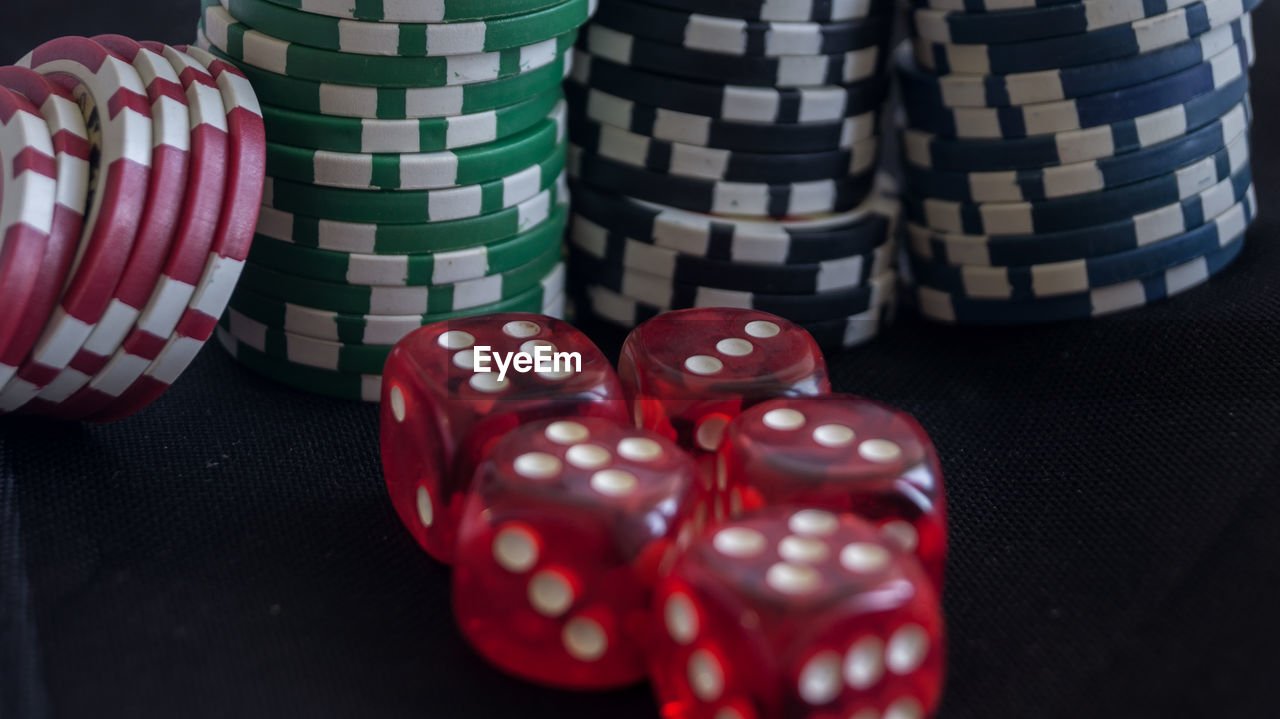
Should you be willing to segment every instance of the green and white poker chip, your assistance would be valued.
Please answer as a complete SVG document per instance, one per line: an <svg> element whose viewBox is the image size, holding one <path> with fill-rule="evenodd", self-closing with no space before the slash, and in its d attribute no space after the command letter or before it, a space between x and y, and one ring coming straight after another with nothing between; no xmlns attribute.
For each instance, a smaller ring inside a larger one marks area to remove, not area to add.
<svg viewBox="0 0 1280 719"><path fill-rule="evenodd" d="M424 224L378 224L343 222L295 214L269 206L270 197L261 209L257 229L259 236L302 246L334 251L363 254L413 254L462 250L478 244L491 244L525 232L545 221L558 206L567 204L569 197L566 175L562 174L551 187L512 207L481 216Z"/></svg>
<svg viewBox="0 0 1280 719"><path fill-rule="evenodd" d="M576 30L526 46L493 52L435 57L393 57L369 55L354 55L316 48L275 38L238 21L219 4L219 0L204 0L203 30L210 43L240 64L299 79L384 88L435 87L483 83L519 75L550 64L573 45L577 36Z"/></svg>
<svg viewBox="0 0 1280 719"><path fill-rule="evenodd" d="M477 184L513 174L548 156L565 138L566 106L561 102L542 123L513 137L474 147L428 153L402 153L388 154L344 153L322 150L313 150L274 143L267 144L267 173L274 177L321 186L365 190L427 190Z"/></svg>
<svg viewBox="0 0 1280 719"><path fill-rule="evenodd" d="M415 286L451 284L508 271L535 260L561 243L566 229L567 211L562 205L547 221L526 232L493 244L482 244L450 252L420 254L386 255L355 254L316 249L258 237L248 259L263 267L311 279L361 286Z"/></svg>
<svg viewBox="0 0 1280 719"><path fill-rule="evenodd" d="M585 23L594 10L594 0L561 0L552 5L522 14L446 23L403 23L375 22L338 18L297 10L266 0L220 0L222 7L232 16L246 25L273 37L317 48L352 54L414 57L477 54L531 45L572 31Z"/></svg>
<svg viewBox="0 0 1280 719"><path fill-rule="evenodd" d="M555 4L557 0L322 0L270 0L275 4L309 13L373 22L444 23L526 13Z"/></svg>
<svg viewBox="0 0 1280 719"><path fill-rule="evenodd" d="M268 141L297 147L348 153L411 153L432 152L481 145L516 135L542 122L563 98L563 92L557 88L501 108L451 117L402 120L382 120L351 118L307 113L267 105L262 107Z"/></svg>
<svg viewBox="0 0 1280 719"><path fill-rule="evenodd" d="M483 83L437 87L369 87L299 79L260 69L236 60L212 45L202 31L197 34L197 46L237 66L250 81L259 96L274 106L309 113L336 117L392 120L438 118L477 113L511 105L558 88L572 66L572 54L562 54L549 64L512 77Z"/></svg>

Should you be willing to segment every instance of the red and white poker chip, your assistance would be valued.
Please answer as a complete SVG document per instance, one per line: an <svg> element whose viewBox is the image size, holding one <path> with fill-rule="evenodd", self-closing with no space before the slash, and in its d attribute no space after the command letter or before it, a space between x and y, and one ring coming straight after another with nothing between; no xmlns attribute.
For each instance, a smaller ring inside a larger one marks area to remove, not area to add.
<svg viewBox="0 0 1280 719"><path fill-rule="evenodd" d="M226 114L229 140L225 193L213 248L203 275L177 329L137 382L107 408L91 417L94 421L107 421L123 417L142 409L167 389L187 367L214 331L218 319L226 307L237 282L252 243L260 207L265 175L265 137L262 115L256 95L247 79L233 66L198 48L179 46L178 50L186 53L206 67L219 86Z"/></svg>
<svg viewBox="0 0 1280 719"><path fill-rule="evenodd" d="M7 342L0 344L0 389L11 378L35 343L45 325L45 321L61 294L66 276L79 246L89 186L90 145L84 120L79 107L68 90L30 69L13 66L0 67L0 85L24 96L39 110L50 134L54 151L56 186L54 214L46 248L38 269L31 273L36 284L26 304L3 304L18 320L18 326ZM7 287L0 291L0 301L6 300Z"/></svg>
<svg viewBox="0 0 1280 719"><path fill-rule="evenodd" d="M70 282L30 354L0 394L0 412L21 408L70 364L108 310L132 252L144 210L150 178L152 134L151 110L142 81L132 66L86 38L70 37L46 42L17 63L67 85L80 102L91 139L97 139L98 158L94 185L77 258L73 262Z"/></svg>

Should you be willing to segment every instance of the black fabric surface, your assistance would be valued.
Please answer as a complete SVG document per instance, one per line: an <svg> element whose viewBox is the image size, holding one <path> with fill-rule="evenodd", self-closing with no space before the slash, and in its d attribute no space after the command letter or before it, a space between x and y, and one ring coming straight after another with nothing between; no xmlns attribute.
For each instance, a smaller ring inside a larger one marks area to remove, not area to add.
<svg viewBox="0 0 1280 719"><path fill-rule="evenodd" d="M1262 213L1241 259L1212 284L1138 313L1059 326L998 332L946 329L907 318L869 347L830 358L836 388L893 402L917 414L941 451L953 515L946 605L952 638L945 718L1266 717L1278 715L1272 690L1280 669L1280 252L1280 146L1278 142L1280 49L1273 44L1280 8L1273 1L1257 12L1255 171ZM649 718L656 714L646 689L573 695L540 689L497 674L468 650L451 624L445 571L419 551L395 518L381 486L375 409L285 390L239 368L217 347L209 347L172 391L140 416L108 426L62 425L19 417L0 421L0 717L374 717ZM13 3L0 27L0 63L56 35L114 32L175 42L189 39L199 3L48 0L43 4Z"/></svg>

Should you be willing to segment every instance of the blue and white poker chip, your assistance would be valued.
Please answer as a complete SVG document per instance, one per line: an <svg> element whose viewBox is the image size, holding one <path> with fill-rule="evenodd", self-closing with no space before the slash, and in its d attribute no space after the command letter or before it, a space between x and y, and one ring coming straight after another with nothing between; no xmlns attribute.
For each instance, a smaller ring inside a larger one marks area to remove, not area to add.
<svg viewBox="0 0 1280 719"><path fill-rule="evenodd" d="M1196 0L1079 0L1079 2L1059 4L1041 8L1019 9L990 13L977 13L929 8L915 9L912 14L914 30L919 37L938 43L960 44L1007 43L1086 33L1135 22L1163 14L1194 3Z"/></svg>

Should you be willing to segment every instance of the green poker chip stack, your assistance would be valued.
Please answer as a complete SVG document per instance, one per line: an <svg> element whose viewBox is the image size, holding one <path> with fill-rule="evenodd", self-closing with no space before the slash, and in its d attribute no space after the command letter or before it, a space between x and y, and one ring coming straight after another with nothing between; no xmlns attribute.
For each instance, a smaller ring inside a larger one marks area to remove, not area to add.
<svg viewBox="0 0 1280 719"><path fill-rule="evenodd" d="M566 107L561 85L571 66L570 50L595 7L595 0L443 0L427 4L392 0L203 0L197 44L241 68L262 99L267 143L267 179L254 247L218 333L221 344L243 365L267 378L302 390L345 399L378 401L381 368L392 346L412 330L437 321L493 312L533 312L559 316L564 308L563 240L568 218Z"/></svg>

